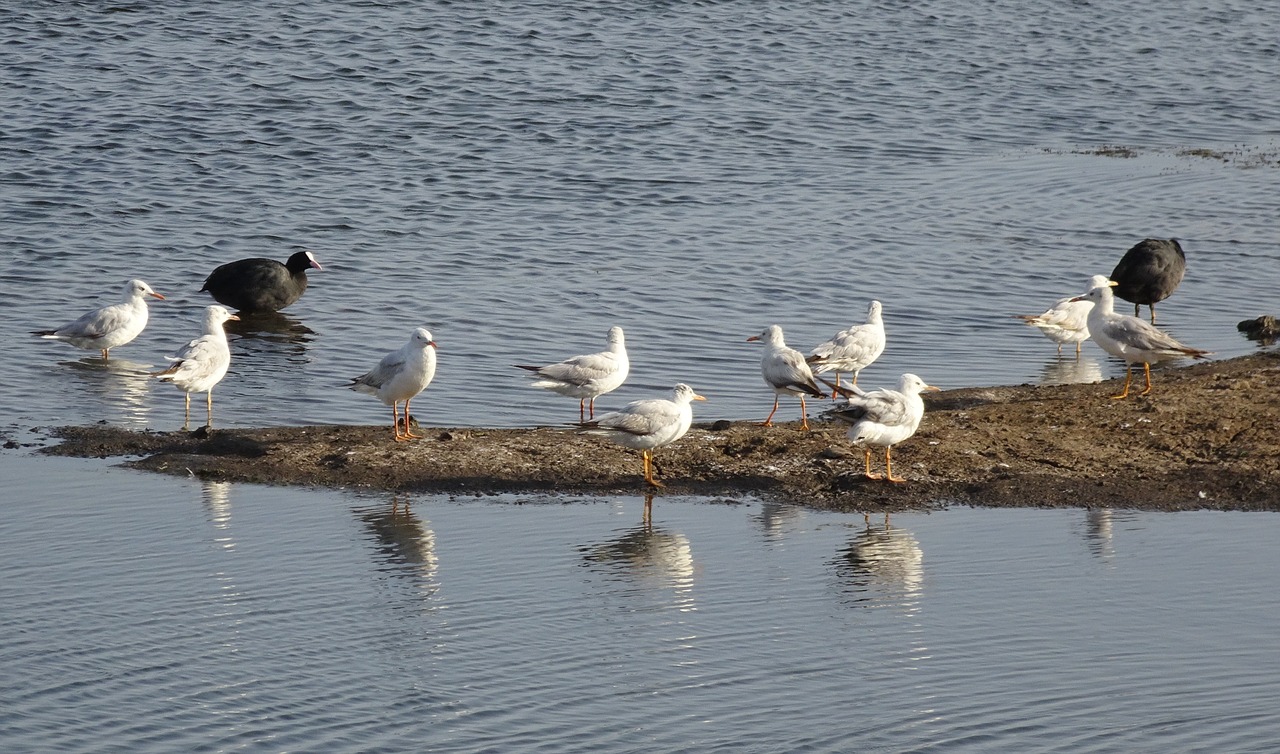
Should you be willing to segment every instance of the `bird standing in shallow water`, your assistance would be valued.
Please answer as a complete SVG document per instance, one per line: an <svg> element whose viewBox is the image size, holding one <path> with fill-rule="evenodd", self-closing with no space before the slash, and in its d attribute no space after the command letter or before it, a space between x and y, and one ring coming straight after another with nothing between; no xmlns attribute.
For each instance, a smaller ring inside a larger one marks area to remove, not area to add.
<svg viewBox="0 0 1280 754"><path fill-rule="evenodd" d="M1015 317L1036 328L1049 339L1057 343L1057 351L1061 355L1063 343L1075 343L1077 357L1081 352L1081 343L1089 338L1088 315L1094 304L1087 300L1080 300L1079 296L1068 296L1057 301L1054 306L1039 315L1015 315ZM1090 278L1088 290L1108 284L1108 279L1101 275L1095 275Z"/></svg>
<svg viewBox="0 0 1280 754"><path fill-rule="evenodd" d="M184 430L189 427L190 397L192 392L205 392L207 396L207 426L212 427L212 388L223 379L230 365L230 350L223 325L226 321L239 319L222 305L206 306L203 321L204 334L188 343L175 355L166 358L173 363L168 369L152 374L161 380L171 382L185 392Z"/></svg>
<svg viewBox="0 0 1280 754"><path fill-rule="evenodd" d="M747 338L748 342L763 341L764 351L761 362L762 377L775 393L775 401L771 412L762 425L772 427L772 419L778 408L780 395L794 395L800 398L802 410L802 429L809 430L805 395L822 398L827 395L819 388L803 354L786 346L782 329L777 325L771 325L759 335Z"/></svg>
<svg viewBox="0 0 1280 754"><path fill-rule="evenodd" d="M1114 312L1113 280L1104 285L1097 287L1078 299L1092 301L1094 306L1089 315L1088 325L1092 339L1107 353L1125 360L1127 368L1125 384L1122 393L1112 397L1117 400L1127 397L1132 377L1132 366L1137 363L1143 363L1146 385L1141 395L1148 395L1152 389L1150 371L1151 364L1183 357L1200 359L1208 356L1210 352L1188 347L1136 316L1121 315Z"/></svg>
<svg viewBox="0 0 1280 754"><path fill-rule="evenodd" d="M124 284L122 302L96 309L55 330L32 331L32 334L49 339L61 340L79 348L99 351L104 362L109 361L109 349L132 342L144 329L148 321L149 311L145 301L147 295L164 301L164 296L156 292L143 280L133 279Z"/></svg>
<svg viewBox="0 0 1280 754"><path fill-rule="evenodd" d="M308 285L306 270L311 269L323 269L310 251L295 252L285 263L265 258L249 258L218 266L208 277L200 291L209 293L220 303L243 312L275 312L296 302L304 293Z"/></svg>
<svg viewBox="0 0 1280 754"><path fill-rule="evenodd" d="M849 371L853 373L852 382L856 385L859 372L875 361L884 351L886 339L882 316L882 304L874 299L869 305L866 324L856 325L838 333L829 340L814 348L806 360L816 375L835 370L835 383L840 385L840 371Z"/></svg>
<svg viewBox="0 0 1280 754"><path fill-rule="evenodd" d="M514 365L533 373L537 378L531 386L550 390L558 394L580 399L580 423L588 418L587 402L589 401L589 418L594 419L594 402L596 398L620 387L625 381L629 372L629 363L622 327L613 326L608 332L608 350L598 353L575 356L558 363L545 366Z"/></svg>
<svg viewBox="0 0 1280 754"><path fill-rule="evenodd" d="M603 435L626 447L641 450L645 480L651 487L664 487L652 476L652 451L676 441L685 435L692 423L692 401L707 400L685 383L674 386L671 399L651 399L631 402L618 411L603 414L599 419L583 424L583 431L589 434Z"/></svg>
<svg viewBox="0 0 1280 754"><path fill-rule="evenodd" d="M1109 279L1116 282L1114 295L1135 304L1135 316L1140 316L1140 305L1149 305L1151 325L1156 323L1154 304L1172 295L1184 277L1186 265L1185 253L1176 239L1145 239L1128 250L1114 269Z"/></svg>
<svg viewBox="0 0 1280 754"><path fill-rule="evenodd" d="M424 437L411 432L409 422L410 401L430 384L436 371L436 344L430 332L424 328L416 328L405 345L383 357L375 368L363 375L352 379L349 388L375 396L393 408L393 429L395 441L400 442ZM404 432L401 434L398 404L401 400L405 403L404 416Z"/></svg>
<svg viewBox="0 0 1280 754"><path fill-rule="evenodd" d="M835 419L850 424L847 435L854 444L864 447L865 476L871 479L902 483L906 479L892 475L891 458L891 447L908 439L916 432L924 414L924 404L920 394L924 391L939 391L937 387L926 384L920 377L906 372L901 376L896 390L883 389L869 392L865 392L855 386L852 391L839 390L847 395L848 403L832 409L829 413ZM871 473L871 445L885 448L885 475Z"/></svg>

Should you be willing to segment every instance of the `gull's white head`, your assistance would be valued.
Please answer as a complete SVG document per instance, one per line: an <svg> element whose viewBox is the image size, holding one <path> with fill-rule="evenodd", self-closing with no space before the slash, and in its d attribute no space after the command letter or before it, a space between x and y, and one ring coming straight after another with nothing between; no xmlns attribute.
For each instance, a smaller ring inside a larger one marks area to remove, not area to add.
<svg viewBox="0 0 1280 754"><path fill-rule="evenodd" d="M432 334L426 328L415 328L409 342L419 348L436 347L437 345L433 339Z"/></svg>
<svg viewBox="0 0 1280 754"><path fill-rule="evenodd" d="M238 321L240 318L225 307L220 305L210 305L205 308L204 320L206 328L211 331L215 328L219 327L228 321Z"/></svg>
<svg viewBox="0 0 1280 754"><path fill-rule="evenodd" d="M905 394L918 394L922 392L936 392L942 390L935 386L928 385L917 375L910 373L905 373L901 375L898 386L898 391Z"/></svg>
<svg viewBox="0 0 1280 754"><path fill-rule="evenodd" d="M609 329L607 338L609 345L623 345L625 342L624 333L622 328L618 326L614 326Z"/></svg>
<svg viewBox="0 0 1280 754"><path fill-rule="evenodd" d="M688 385L684 383L679 383L674 388L672 393L674 402L678 404L686 404L695 401L704 401L708 399L698 394Z"/></svg>
<svg viewBox="0 0 1280 754"><path fill-rule="evenodd" d="M869 323L876 323L880 321L882 314L882 305L880 301L876 300L872 300L869 305L867 318Z"/></svg>
<svg viewBox="0 0 1280 754"><path fill-rule="evenodd" d="M145 296L150 296L164 301L164 296L156 292L146 283L139 279L132 279L125 283L123 290L125 300L131 300Z"/></svg>
<svg viewBox="0 0 1280 754"><path fill-rule="evenodd" d="M783 344L784 340L782 328L777 324L767 327L761 334L747 338L747 342L761 341L768 345L778 345Z"/></svg>

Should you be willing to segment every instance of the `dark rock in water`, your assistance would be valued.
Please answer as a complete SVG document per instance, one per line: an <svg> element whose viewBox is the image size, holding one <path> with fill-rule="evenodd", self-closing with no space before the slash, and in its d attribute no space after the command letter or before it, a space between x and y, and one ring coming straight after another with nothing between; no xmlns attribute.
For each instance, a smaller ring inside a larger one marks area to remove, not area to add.
<svg viewBox="0 0 1280 754"><path fill-rule="evenodd" d="M1264 315L1252 320L1241 321L1237 325L1237 329L1250 339L1259 341L1266 345L1270 345L1280 338L1280 324L1274 316Z"/></svg>

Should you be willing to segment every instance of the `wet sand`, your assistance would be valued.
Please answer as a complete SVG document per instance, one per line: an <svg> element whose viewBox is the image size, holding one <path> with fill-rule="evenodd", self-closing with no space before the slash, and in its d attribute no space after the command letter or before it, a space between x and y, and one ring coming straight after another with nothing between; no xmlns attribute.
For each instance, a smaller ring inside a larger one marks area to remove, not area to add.
<svg viewBox="0 0 1280 754"><path fill-rule="evenodd" d="M889 511L950 505L1122 507L1153 510L1216 509L1280 511L1280 352L1264 352L1242 358L1155 370L1152 395L1111 401L1122 382L1058 386L1014 386L952 390L926 396L927 412L918 434L893 450L894 471L909 480L899 485L864 478L862 453L847 441L842 424L818 421L808 433L797 422L760 427L756 420L696 424L684 439L656 453L658 478L667 484L662 494L770 498L826 510ZM63 441L41 452L77 457L124 457L127 467L227 481L450 494L535 493L572 494L634 494L644 491L639 456L602 438L578 434L571 428L494 429L418 427L426 439L408 443L392 442L390 425L290 427L183 432L135 432L105 426L65 427L54 432ZM883 453L873 455L873 469L882 470Z"/></svg>

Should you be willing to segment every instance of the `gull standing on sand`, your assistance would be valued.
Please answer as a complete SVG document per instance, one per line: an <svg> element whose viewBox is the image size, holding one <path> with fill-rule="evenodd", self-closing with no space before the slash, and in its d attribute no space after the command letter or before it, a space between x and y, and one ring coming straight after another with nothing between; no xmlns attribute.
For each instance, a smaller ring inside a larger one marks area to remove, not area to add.
<svg viewBox="0 0 1280 754"><path fill-rule="evenodd" d="M891 448L914 435L922 419L925 407L920 394L925 391L939 391L937 387L926 384L920 377L907 372L901 376L896 390L883 389L866 392L855 386L852 391L838 390L848 396L848 402L830 410L829 414L835 419L850 424L847 434L851 442L864 448L865 474L867 478L900 483L907 480L892 475ZM886 472L882 475L871 473L871 445L884 447Z"/></svg>
<svg viewBox="0 0 1280 754"><path fill-rule="evenodd" d="M589 434L602 435L625 447L640 450L642 454L645 481L652 487L664 487L652 476L652 450L674 443L686 434L692 423L692 401L706 401L685 383L675 385L670 399L650 399L631 402L619 410L603 414L601 418L584 424L583 431Z"/></svg>
<svg viewBox="0 0 1280 754"><path fill-rule="evenodd" d="M531 386L550 390L558 394L580 399L580 424L587 418L587 401L589 401L589 417L594 420L594 402L597 397L615 390L623 384L629 374L629 363L622 327L613 326L608 332L608 350L592 354L574 356L561 362L545 366L514 365L518 368L532 372L537 378Z"/></svg>
<svg viewBox="0 0 1280 754"><path fill-rule="evenodd" d="M781 395L794 395L800 398L802 410L802 429L809 430L805 395L824 399L826 395L818 386L803 354L785 345L783 331L779 325L771 325L759 335L747 338L748 342L762 341L765 347L761 362L761 370L763 378L775 392L775 401L771 412L762 425L772 427L772 419L778 408Z"/></svg>
<svg viewBox="0 0 1280 754"><path fill-rule="evenodd" d="M45 338L61 340L79 348L90 350L100 350L103 361L109 361L109 349L130 343L142 332L148 321L148 309L145 299L147 295L164 301L164 296L156 292L143 280L133 279L124 284L122 302L96 309L85 314L74 321L55 330L32 331L32 334Z"/></svg>
<svg viewBox="0 0 1280 754"><path fill-rule="evenodd" d="M152 374L161 380L171 382L185 393L184 429L189 428L190 398L192 392L205 392L207 396L207 426L212 427L212 388L226 376L230 362L230 351L223 325L226 321L240 319L221 305L209 305L205 310L203 321L204 334L188 343L175 355L165 358L173 363L168 369Z"/></svg>
<svg viewBox="0 0 1280 754"><path fill-rule="evenodd" d="M1117 285L1113 280L1104 285L1097 287L1078 299L1091 301L1095 304L1088 317L1088 326L1093 340L1106 352L1125 361L1127 367L1125 384L1122 393L1111 397L1118 400L1127 397L1131 383L1133 364L1143 363L1146 385L1140 395L1148 395L1152 389L1150 371L1151 364L1183 357L1199 359L1206 358L1210 352L1185 346L1146 321L1134 316L1121 315L1114 312L1114 295L1111 288Z"/></svg>
<svg viewBox="0 0 1280 754"><path fill-rule="evenodd" d="M353 378L349 387L353 390L376 396L385 404L392 406L394 440L400 442L424 437L411 432L409 422L410 401L427 387L433 379L436 369L436 344L430 332L424 328L416 328L405 346L384 356L373 370L359 377ZM404 434L400 432L398 405L402 400L404 404Z"/></svg>
<svg viewBox="0 0 1280 754"><path fill-rule="evenodd" d="M1088 326L1088 316L1094 305L1092 301L1082 299L1078 296L1069 296L1060 299L1049 309L1038 315L1013 315L1018 319L1023 320L1027 325L1036 327L1047 338L1057 343L1058 354L1062 354L1062 344L1074 342L1077 356L1081 353L1081 344L1090 337ZM1108 286L1108 278L1101 275L1094 275L1090 279L1087 291L1100 286Z"/></svg>
<svg viewBox="0 0 1280 754"><path fill-rule="evenodd" d="M840 371L852 371L855 386L860 371L875 361L882 353L887 342L882 317L882 305L877 299L869 304L866 324L855 325L834 335L831 339L814 348L806 360L816 374L835 371L835 383L840 384Z"/></svg>

